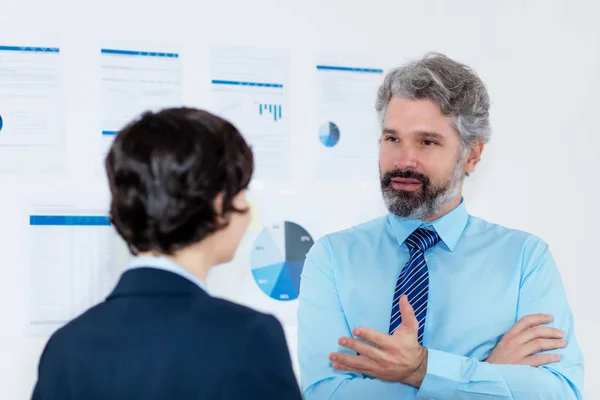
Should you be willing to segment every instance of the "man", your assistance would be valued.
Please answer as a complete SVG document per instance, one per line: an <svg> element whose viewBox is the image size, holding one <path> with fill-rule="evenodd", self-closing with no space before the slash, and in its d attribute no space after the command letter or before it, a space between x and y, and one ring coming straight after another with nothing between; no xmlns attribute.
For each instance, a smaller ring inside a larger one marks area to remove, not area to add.
<svg viewBox="0 0 600 400"><path fill-rule="evenodd" d="M393 70L386 77L378 93L376 107L382 122L379 159L381 188L390 215L320 238L308 253L302 276L299 300L299 360L303 392L307 400L328 399L449 399L582 399L583 357L575 336L573 319L557 268L546 243L531 234L499 226L468 214L462 194L463 178L474 170L490 136L489 99L484 84L468 67L439 54L429 54L422 59Z"/></svg>
<svg viewBox="0 0 600 400"><path fill-rule="evenodd" d="M198 399L301 399L282 327L274 317L210 296L204 288L209 269L232 260L250 220L246 191L253 172L253 154L238 130L227 121L204 111L187 108L175 108L153 113L146 113L119 132L106 158L106 167L111 194L110 214L112 223L135 256L108 298L61 328L49 339L39 364L38 380L32 395L34 400L57 399L105 400Z"/></svg>

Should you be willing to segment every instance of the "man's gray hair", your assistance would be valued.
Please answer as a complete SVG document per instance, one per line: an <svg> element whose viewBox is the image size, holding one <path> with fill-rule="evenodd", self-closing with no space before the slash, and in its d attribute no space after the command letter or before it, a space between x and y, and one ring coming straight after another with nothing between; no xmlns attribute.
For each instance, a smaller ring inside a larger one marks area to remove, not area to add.
<svg viewBox="0 0 600 400"><path fill-rule="evenodd" d="M489 141L491 134L491 128L489 118L490 99L485 85L475 72L469 67L439 53L427 53L423 58L393 69L388 73L379 89L375 108L379 115L380 122L383 123L387 106L392 97L398 97L408 99L429 99L435 101L441 108L443 114L455 117L455 127L459 133L462 144L465 149L481 140L485 143Z"/></svg>

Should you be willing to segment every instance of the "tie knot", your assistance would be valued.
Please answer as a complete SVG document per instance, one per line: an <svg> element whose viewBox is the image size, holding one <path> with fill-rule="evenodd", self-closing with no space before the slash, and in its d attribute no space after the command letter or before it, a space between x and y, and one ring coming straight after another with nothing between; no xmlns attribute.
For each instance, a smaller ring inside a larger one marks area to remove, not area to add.
<svg viewBox="0 0 600 400"><path fill-rule="evenodd" d="M434 231L422 228L417 228L406 240L406 244L411 250L418 249L424 252L428 249L436 244L440 241L439 235Z"/></svg>

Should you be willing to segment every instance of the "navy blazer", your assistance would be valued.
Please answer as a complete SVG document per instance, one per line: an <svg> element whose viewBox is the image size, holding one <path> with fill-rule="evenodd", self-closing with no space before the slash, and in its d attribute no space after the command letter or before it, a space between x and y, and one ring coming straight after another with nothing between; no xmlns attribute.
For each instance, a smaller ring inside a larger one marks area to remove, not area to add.
<svg viewBox="0 0 600 400"><path fill-rule="evenodd" d="M220 299L211 297L194 283L174 273L152 268L139 268L124 272L112 294L105 301L93 307L55 332L48 341L39 362L38 378L32 394L33 400L68 399L95 400L210 399L302 399L293 369L283 329L275 317Z"/></svg>

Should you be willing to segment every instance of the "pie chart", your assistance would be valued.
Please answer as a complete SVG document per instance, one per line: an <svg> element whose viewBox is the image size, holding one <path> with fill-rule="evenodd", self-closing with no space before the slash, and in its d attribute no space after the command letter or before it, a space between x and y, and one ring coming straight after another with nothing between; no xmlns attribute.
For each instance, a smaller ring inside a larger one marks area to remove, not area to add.
<svg viewBox="0 0 600 400"><path fill-rule="evenodd" d="M338 142L340 138L340 132L338 126L332 122L328 122L323 124L319 127L319 138L322 144L327 147L331 147L335 146Z"/></svg>
<svg viewBox="0 0 600 400"><path fill-rule="evenodd" d="M254 280L263 293L277 301L289 301L297 299L299 292L301 275L304 263L305 256L314 243L309 233L301 226L293 222L284 221L264 228L255 241L251 254L251 267Z"/></svg>
<svg viewBox="0 0 600 400"><path fill-rule="evenodd" d="M3 124L3 120L1 114L0 116L0 131L2 130Z"/></svg>

